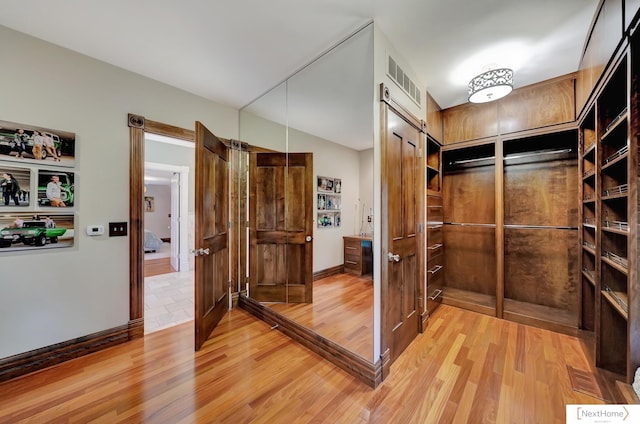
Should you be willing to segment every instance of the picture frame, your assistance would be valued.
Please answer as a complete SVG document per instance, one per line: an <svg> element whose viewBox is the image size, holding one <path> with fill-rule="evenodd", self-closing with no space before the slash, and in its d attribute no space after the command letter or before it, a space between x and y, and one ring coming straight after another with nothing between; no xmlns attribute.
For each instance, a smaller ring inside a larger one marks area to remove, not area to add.
<svg viewBox="0 0 640 424"><path fill-rule="evenodd" d="M72 247L75 241L74 229L75 225L75 217L74 213L68 214L40 212L36 213L31 212L27 213L0 214L0 253L28 250L43 250Z"/></svg>
<svg viewBox="0 0 640 424"><path fill-rule="evenodd" d="M145 196L144 199L145 212L154 212L155 210L155 200L153 196Z"/></svg>
<svg viewBox="0 0 640 424"><path fill-rule="evenodd" d="M4 163L0 163L0 210L8 210L18 208L25 208L31 205L31 176L32 172L31 168L5 166Z"/></svg>
<svg viewBox="0 0 640 424"><path fill-rule="evenodd" d="M76 138L75 133L67 131L8 121L0 120L0 161L18 162L28 164L52 166L75 167L75 156Z"/></svg>
<svg viewBox="0 0 640 424"><path fill-rule="evenodd" d="M76 201L77 194L75 190L75 173L65 169L38 169L36 195L37 204L42 207L72 207Z"/></svg>

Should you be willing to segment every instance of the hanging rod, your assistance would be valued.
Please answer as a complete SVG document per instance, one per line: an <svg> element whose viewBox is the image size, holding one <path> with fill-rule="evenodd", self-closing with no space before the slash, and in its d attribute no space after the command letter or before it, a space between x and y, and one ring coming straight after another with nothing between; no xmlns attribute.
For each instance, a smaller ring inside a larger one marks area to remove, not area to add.
<svg viewBox="0 0 640 424"><path fill-rule="evenodd" d="M494 159L495 159L495 156L489 156L491 157L486 157L470 159L451 161L450 160L449 165L454 165L470 163L474 162L483 161Z"/></svg>
<svg viewBox="0 0 640 424"><path fill-rule="evenodd" d="M572 148L564 148L566 149L548 150L543 150L535 152L510 155L505 156L504 159L517 159L534 156L547 155L566 153L572 152Z"/></svg>
<svg viewBox="0 0 640 424"><path fill-rule="evenodd" d="M511 159L517 159L529 157L533 156L548 155L569 153L573 150L570 148L566 148L562 149L548 150L543 150L534 152L517 154L510 155L504 156L504 160ZM474 162L490 160L495 159L495 156L490 156L486 157L451 161L450 160L449 165L457 165L470 163Z"/></svg>
<svg viewBox="0 0 640 424"><path fill-rule="evenodd" d="M541 225L529 225L509 224L505 224L504 226L505 228L516 229L546 229L569 230L577 230L580 228L576 227L564 226Z"/></svg>
<svg viewBox="0 0 640 424"><path fill-rule="evenodd" d="M478 227L486 227L495 228L496 226L495 224L491 224L471 223L466 223L448 222L444 222L445 225L463 226Z"/></svg>

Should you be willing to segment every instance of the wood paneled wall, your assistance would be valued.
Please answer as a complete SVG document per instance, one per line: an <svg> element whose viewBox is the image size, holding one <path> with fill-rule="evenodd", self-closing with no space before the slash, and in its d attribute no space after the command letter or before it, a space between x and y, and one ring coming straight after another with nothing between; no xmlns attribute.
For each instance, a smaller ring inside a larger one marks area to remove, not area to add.
<svg viewBox="0 0 640 424"><path fill-rule="evenodd" d="M478 104L467 103L443 110L443 144L449 144L497 136L498 135L562 124L575 121L576 116L575 101L575 85L576 73L567 75L517 89L504 98L493 102Z"/></svg>
<svg viewBox="0 0 640 424"><path fill-rule="evenodd" d="M443 124L442 109L427 91L426 98L426 124L427 133L434 139L439 142L443 142Z"/></svg>
<svg viewBox="0 0 640 424"><path fill-rule="evenodd" d="M614 55L616 49L623 39L625 31L629 26L637 12L640 1L636 0L624 2L624 12L622 0L603 0L598 11L595 16L585 46L577 75L576 86L576 104L578 113L582 110L594 88L597 84L607 64Z"/></svg>

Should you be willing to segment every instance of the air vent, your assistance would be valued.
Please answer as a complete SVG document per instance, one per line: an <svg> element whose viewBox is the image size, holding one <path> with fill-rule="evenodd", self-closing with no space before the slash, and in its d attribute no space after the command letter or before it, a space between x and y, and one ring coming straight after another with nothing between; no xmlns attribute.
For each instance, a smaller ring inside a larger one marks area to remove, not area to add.
<svg viewBox="0 0 640 424"><path fill-rule="evenodd" d="M420 108L421 106L421 93L419 87L409 77L390 55L388 57L388 63L387 74Z"/></svg>

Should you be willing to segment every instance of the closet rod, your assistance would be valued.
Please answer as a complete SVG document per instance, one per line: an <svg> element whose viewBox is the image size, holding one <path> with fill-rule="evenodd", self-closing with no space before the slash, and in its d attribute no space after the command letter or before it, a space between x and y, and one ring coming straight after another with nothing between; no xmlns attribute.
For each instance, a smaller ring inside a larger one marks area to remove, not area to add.
<svg viewBox="0 0 640 424"><path fill-rule="evenodd" d="M572 152L572 148L564 148L566 149L548 150L544 150L535 152L510 155L504 157L505 160L510 159L516 159L528 157L532 156L547 155L566 153Z"/></svg>
<svg viewBox="0 0 640 424"><path fill-rule="evenodd" d="M509 156L505 156L504 159L516 159L528 157L533 156L558 154L571 152L573 150L570 148L563 149L549 150L543 151L539 151L528 153L516 154ZM449 162L449 165L454 165L470 163L480 161L495 159L495 156L489 156L491 157L473 158L475 159L458 160Z"/></svg>
<svg viewBox="0 0 640 424"><path fill-rule="evenodd" d="M491 159L495 159L495 156L489 156L491 157L473 158L475 159L458 160L449 162L449 165L453 165L464 164L473 162L489 160Z"/></svg>
<svg viewBox="0 0 640 424"><path fill-rule="evenodd" d="M529 225L509 224L505 224L504 226L505 228L516 229L547 229L570 230L577 230L580 228L576 227L564 226L541 225Z"/></svg>
<svg viewBox="0 0 640 424"><path fill-rule="evenodd" d="M463 226L478 227L489 227L494 228L497 226L494 224L490 224L472 223L468 223L448 222L444 222L445 225Z"/></svg>

